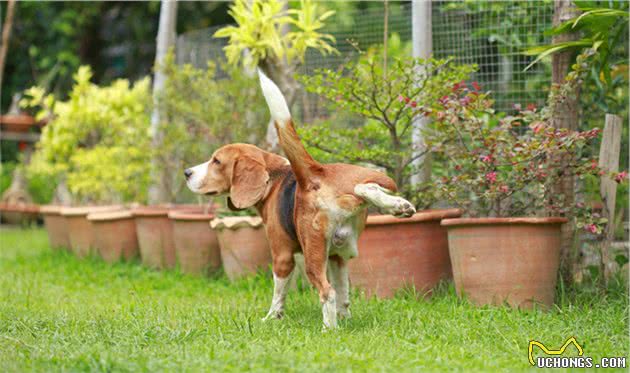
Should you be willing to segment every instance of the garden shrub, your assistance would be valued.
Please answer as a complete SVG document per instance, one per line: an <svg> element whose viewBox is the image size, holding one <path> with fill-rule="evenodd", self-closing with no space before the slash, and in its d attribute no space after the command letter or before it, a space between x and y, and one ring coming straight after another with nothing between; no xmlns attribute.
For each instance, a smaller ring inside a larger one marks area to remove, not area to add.
<svg viewBox="0 0 630 373"><path fill-rule="evenodd" d="M600 233L607 220L593 213L582 203L576 203L557 192L556 185L565 178L610 177L620 183L627 179L627 172L614 172L598 168L597 159L591 155L591 145L600 132L599 128L583 131L575 131L564 128L555 128L553 122L558 107L578 90L589 68L588 59L594 52L587 52L577 57L577 62L562 84L552 86L546 106L538 108L533 105L521 109L514 116L495 112L492 107L493 103L488 94L481 91L480 87L463 84L455 86L450 93L439 99L440 109L430 113L434 120L424 135L428 144L446 165L442 174L434 175L433 183L439 196L464 210L465 214L475 217L484 216L512 217L517 216L567 216L577 218L576 225L593 233Z"/></svg>
<svg viewBox="0 0 630 373"><path fill-rule="evenodd" d="M157 98L162 120L160 124L164 138L157 154L158 163L169 171L170 177L166 190L170 191L172 201L192 198L191 193L181 194L185 186L185 181L181 173L183 169L206 161L217 148L228 143L243 142L261 146L264 139L268 116L265 102L259 91L258 82L254 74L250 76L237 68L226 64L209 62L206 69L199 69L189 64L181 65L176 64L171 52L160 67L166 76L165 87Z"/></svg>
<svg viewBox="0 0 630 373"><path fill-rule="evenodd" d="M149 181L150 147L148 108L150 104L150 90L149 79L145 78L132 85L126 80L117 80L108 86L100 87L90 82L92 75L89 66L82 66L74 76L74 84L67 101L56 101L52 95L45 96L42 88L31 88L26 93L31 97L22 103L26 106L38 105L44 108L37 117L50 114L52 119L44 129L28 169L30 178L45 177L50 181L65 178L76 202L102 202L145 201Z"/></svg>
<svg viewBox="0 0 630 373"><path fill-rule="evenodd" d="M321 118L310 125L300 128L300 134L314 155L326 161L337 161L372 165L382 168L394 179L405 197L415 203L417 207L426 207L431 204L430 188L426 185L414 186L409 182L412 175L419 171L413 165L416 148L412 140L412 132L415 119L427 115L435 109L439 98L451 92L452 86L467 78L475 67L455 64L449 59L416 59L409 57L391 58L388 69L384 71L382 46L368 50L358 61L349 63L337 70L327 69L317 69L314 75L299 77L307 90L327 98L331 104L333 114L326 118ZM404 50L404 46L400 45L393 49Z"/></svg>

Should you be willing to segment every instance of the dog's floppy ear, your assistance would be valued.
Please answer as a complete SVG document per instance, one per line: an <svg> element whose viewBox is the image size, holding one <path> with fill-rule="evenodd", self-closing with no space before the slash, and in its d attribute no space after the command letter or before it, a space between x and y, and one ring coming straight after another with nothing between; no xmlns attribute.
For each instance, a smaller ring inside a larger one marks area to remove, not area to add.
<svg viewBox="0 0 630 373"><path fill-rule="evenodd" d="M243 209L252 206L262 199L266 190L267 184L269 180L269 175L262 161L259 161L248 156L242 156L237 159L233 167L229 201L232 206L236 209Z"/></svg>
<svg viewBox="0 0 630 373"><path fill-rule="evenodd" d="M234 211L236 212L245 210L245 208L237 208L233 203L230 197L228 195L227 200L227 208L228 206L229 210Z"/></svg>

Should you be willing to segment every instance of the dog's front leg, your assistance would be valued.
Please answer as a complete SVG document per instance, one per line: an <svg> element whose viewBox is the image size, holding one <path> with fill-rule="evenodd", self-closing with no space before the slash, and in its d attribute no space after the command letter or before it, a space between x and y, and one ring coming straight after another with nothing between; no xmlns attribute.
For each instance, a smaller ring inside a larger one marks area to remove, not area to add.
<svg viewBox="0 0 630 373"><path fill-rule="evenodd" d="M351 314L349 308L350 304L349 297L349 278L348 274L347 261L336 255L329 258L328 264L329 270L329 278L332 283L337 295L336 304L337 314L338 318L350 318Z"/></svg>
<svg viewBox="0 0 630 373"><path fill-rule="evenodd" d="M284 306L295 264L291 250L285 252L276 254L273 259L274 292L271 305L268 314L262 319L265 321L272 319L279 319L283 317L284 313Z"/></svg>

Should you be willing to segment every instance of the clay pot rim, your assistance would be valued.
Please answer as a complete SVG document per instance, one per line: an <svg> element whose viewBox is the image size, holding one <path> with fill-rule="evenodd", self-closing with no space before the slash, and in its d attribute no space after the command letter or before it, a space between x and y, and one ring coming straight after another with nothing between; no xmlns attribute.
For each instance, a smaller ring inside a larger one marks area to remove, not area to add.
<svg viewBox="0 0 630 373"><path fill-rule="evenodd" d="M131 211L133 216L144 217L168 217L170 212L179 211L194 212L198 211L201 212L204 206L200 205L188 204L157 204L159 205L141 206L133 207Z"/></svg>
<svg viewBox="0 0 630 373"><path fill-rule="evenodd" d="M0 211L9 212L16 212L33 213L37 213L41 210L40 209L39 205L31 204L16 204L0 203Z"/></svg>
<svg viewBox="0 0 630 373"><path fill-rule="evenodd" d="M425 210L417 212L412 216L408 218L399 218L389 215L369 215L365 224L369 226L374 225L403 224L433 221L439 221L448 218L456 218L462 215L463 211L460 209L453 208L455 209L443 209Z"/></svg>
<svg viewBox="0 0 630 373"><path fill-rule="evenodd" d="M13 124L32 125L37 123L36 119L32 116L24 113L18 114L8 114L0 115L0 123L5 124Z"/></svg>
<svg viewBox="0 0 630 373"><path fill-rule="evenodd" d="M108 206L89 206L67 207L63 207L59 213L63 216L86 216L91 213L102 212L108 212L122 210L124 206L118 205L110 205Z"/></svg>
<svg viewBox="0 0 630 373"><path fill-rule="evenodd" d="M40 206L40 213L44 215L61 215L61 210L66 206L58 205L42 205L44 206Z"/></svg>
<svg viewBox="0 0 630 373"><path fill-rule="evenodd" d="M169 211L169 207L163 206L143 206L139 207L135 207L131 210L132 216L145 217L153 217L168 216Z"/></svg>
<svg viewBox="0 0 630 373"><path fill-rule="evenodd" d="M89 221L99 222L116 221L116 220L131 219L134 217L130 210L121 210L119 211L93 212L91 212L86 216Z"/></svg>
<svg viewBox="0 0 630 373"><path fill-rule="evenodd" d="M441 225L449 227L460 226L491 225L502 225L523 224L534 225L557 224L563 224L569 221L568 219L563 217L507 217L503 218L493 217L488 217L484 218L455 218L442 220Z"/></svg>
<svg viewBox="0 0 630 373"><path fill-rule="evenodd" d="M225 228L235 230L241 228L248 227L257 229L263 225L262 219L258 216L229 216L227 217L219 218L211 220L210 223L211 228L214 229L220 230Z"/></svg>
<svg viewBox="0 0 630 373"><path fill-rule="evenodd" d="M184 221L209 221L215 218L215 215L211 213L204 213L200 211L191 210L185 209L180 209L182 210L171 211L168 213L168 217L173 220Z"/></svg>

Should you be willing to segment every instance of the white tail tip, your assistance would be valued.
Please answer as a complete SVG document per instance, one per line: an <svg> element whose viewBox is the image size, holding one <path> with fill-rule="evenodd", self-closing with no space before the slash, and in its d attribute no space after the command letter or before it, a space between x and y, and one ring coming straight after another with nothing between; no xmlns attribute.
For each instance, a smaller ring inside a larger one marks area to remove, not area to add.
<svg viewBox="0 0 630 373"><path fill-rule="evenodd" d="M272 118L282 126L291 119L291 116L287 104L283 95L277 85L271 80L259 69L258 70L259 78L262 91L269 108Z"/></svg>

